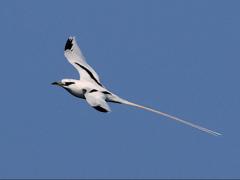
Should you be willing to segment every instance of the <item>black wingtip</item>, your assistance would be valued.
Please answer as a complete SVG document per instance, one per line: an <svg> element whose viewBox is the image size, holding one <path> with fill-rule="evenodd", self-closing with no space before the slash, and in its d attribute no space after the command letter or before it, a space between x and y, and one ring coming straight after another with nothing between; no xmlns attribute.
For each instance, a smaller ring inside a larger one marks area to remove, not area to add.
<svg viewBox="0 0 240 180"><path fill-rule="evenodd" d="M102 112L106 113L109 112L109 111L105 109L100 106L95 106L92 108L94 108L99 111Z"/></svg>
<svg viewBox="0 0 240 180"><path fill-rule="evenodd" d="M73 45L73 38L71 37L69 38L68 39L65 45L65 50L64 48L65 52L67 50L71 50L71 49Z"/></svg>

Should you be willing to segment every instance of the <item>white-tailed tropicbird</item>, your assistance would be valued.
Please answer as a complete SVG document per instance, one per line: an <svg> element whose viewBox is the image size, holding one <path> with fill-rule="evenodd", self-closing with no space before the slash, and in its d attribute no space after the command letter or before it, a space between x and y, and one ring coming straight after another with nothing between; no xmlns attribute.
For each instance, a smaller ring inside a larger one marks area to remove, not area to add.
<svg viewBox="0 0 240 180"><path fill-rule="evenodd" d="M94 70L90 65L88 65L76 41L75 37L69 37L65 45L64 54L67 59L78 71L80 75L80 80L70 79L63 79L59 82L52 83L53 85L57 85L64 88L71 94L79 98L86 99L87 103L91 106L97 110L101 112L111 112L110 108L107 102L117 103L122 104L128 105L143 109L159 114L174 120L184 124L216 136L221 135L220 133L211 130L197 125L186 121L177 117L168 114L154 109L133 103L121 98L108 90L101 84L98 74Z"/></svg>

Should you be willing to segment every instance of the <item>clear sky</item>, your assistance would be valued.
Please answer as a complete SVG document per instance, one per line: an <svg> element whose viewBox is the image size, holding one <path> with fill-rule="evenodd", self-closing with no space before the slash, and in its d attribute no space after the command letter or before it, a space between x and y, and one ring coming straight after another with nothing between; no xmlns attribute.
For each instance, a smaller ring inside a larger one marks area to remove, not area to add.
<svg viewBox="0 0 240 180"><path fill-rule="evenodd" d="M235 178L240 177L240 138L240 87L239 83L240 71L240 1L142 1L138 0L124 1L101 0L83 1L6 1L0 1L0 42L1 56L0 65L1 85L0 104L1 108L0 119L0 178ZM112 112L108 114L101 113L88 106L83 100L75 98L62 89L49 85L54 81L64 78L78 78L78 74L62 55L65 43L69 35L75 35L88 62L100 75L103 84L115 93L131 101L158 109L186 119L203 126L221 132L223 136L215 137L152 113L126 106L111 104Z"/></svg>

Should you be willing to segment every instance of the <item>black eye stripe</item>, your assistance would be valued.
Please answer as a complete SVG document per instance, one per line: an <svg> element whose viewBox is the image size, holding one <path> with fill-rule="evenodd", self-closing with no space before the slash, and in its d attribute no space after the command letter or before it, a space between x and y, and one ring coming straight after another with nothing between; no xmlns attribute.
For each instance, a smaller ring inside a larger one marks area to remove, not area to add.
<svg viewBox="0 0 240 180"><path fill-rule="evenodd" d="M64 86L68 86L72 84L75 84L75 82L65 82Z"/></svg>

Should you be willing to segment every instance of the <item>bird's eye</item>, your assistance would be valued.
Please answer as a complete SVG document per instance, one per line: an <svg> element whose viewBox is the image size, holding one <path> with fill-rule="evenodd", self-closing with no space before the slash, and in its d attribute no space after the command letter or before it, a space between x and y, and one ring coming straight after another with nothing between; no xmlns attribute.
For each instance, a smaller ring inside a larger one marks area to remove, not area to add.
<svg viewBox="0 0 240 180"><path fill-rule="evenodd" d="M64 86L68 86L72 84L75 84L75 82L65 82Z"/></svg>

